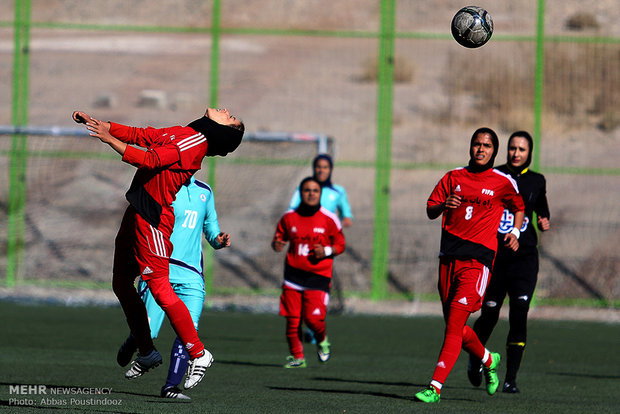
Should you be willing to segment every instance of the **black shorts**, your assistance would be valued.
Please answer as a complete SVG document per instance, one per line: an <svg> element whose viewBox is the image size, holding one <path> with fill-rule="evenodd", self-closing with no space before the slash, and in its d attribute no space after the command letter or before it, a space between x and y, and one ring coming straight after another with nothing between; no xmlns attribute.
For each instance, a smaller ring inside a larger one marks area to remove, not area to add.
<svg viewBox="0 0 620 414"><path fill-rule="evenodd" d="M526 252L520 252L520 254L504 253L497 256L483 303L494 302L500 307L507 294L512 302L516 303L517 299L524 300L529 305L531 300L536 286L539 267L538 249L534 248Z"/></svg>

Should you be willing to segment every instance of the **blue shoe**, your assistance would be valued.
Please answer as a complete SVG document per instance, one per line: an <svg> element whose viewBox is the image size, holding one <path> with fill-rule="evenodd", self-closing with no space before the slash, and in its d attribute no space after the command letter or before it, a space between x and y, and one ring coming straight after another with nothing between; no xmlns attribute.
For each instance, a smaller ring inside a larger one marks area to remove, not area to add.
<svg viewBox="0 0 620 414"><path fill-rule="evenodd" d="M141 376L152 368L159 366L162 362L162 357L156 349L153 349L150 353L144 356L138 353L136 358L133 363L130 369L126 372L125 377L128 379L133 379Z"/></svg>

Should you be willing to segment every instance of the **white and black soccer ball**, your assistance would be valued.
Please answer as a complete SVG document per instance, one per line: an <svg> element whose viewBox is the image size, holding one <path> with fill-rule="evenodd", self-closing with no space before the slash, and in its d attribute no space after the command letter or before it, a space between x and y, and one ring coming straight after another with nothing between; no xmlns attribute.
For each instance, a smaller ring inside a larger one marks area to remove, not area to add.
<svg viewBox="0 0 620 414"><path fill-rule="evenodd" d="M457 42L463 46L469 48L477 48L485 44L491 38L493 31L493 22L491 17L485 9L477 6L467 6L459 10L452 19L451 28L452 35Z"/></svg>

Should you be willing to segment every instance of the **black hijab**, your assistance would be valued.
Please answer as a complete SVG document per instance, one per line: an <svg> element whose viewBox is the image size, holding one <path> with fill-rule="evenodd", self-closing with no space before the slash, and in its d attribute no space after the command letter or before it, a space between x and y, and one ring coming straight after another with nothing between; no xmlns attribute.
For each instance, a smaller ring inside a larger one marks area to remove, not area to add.
<svg viewBox="0 0 620 414"><path fill-rule="evenodd" d="M533 149L534 144L533 139L529 133L525 131L517 131L512 133L508 141L508 147L512 138L517 137L523 137L528 141L529 147L528 157L526 161L523 165L519 167L520 171L516 171L517 173L521 173L528 168L531 163L532 159ZM514 170L510 163L510 157L511 156L507 155L507 167L512 170Z"/></svg>
<svg viewBox="0 0 620 414"><path fill-rule="evenodd" d="M470 149L469 153L470 157L469 166L469 170L473 172L482 172L487 170L493 167L495 158L498 152L499 146L499 140L497 134L491 129L486 127L482 127L477 129L473 134L470 141ZM489 161L485 165L481 166L475 164L474 160L474 156L472 146L474 140L479 134L483 134L486 133L490 135L493 146L493 153Z"/></svg>
<svg viewBox="0 0 620 414"><path fill-rule="evenodd" d="M231 126L220 124L205 116L204 116L194 121L187 125L198 132L202 133L206 137L208 144L206 156L213 156L217 155L224 156L233 151L240 145L244 132Z"/></svg>
<svg viewBox="0 0 620 414"><path fill-rule="evenodd" d="M313 173L313 178L320 184L321 188L326 187L332 187L331 177L333 170L333 163L332 159L329 155L325 154L319 154L314 158L312 163ZM328 161L330 168L330 172L326 180L321 182L316 178L316 174L314 172L316 168L318 161L322 159Z"/></svg>
<svg viewBox="0 0 620 414"><path fill-rule="evenodd" d="M319 203L315 206L311 206L303 202L303 196L299 205L296 210L298 214L302 216L307 217L311 216L318 212L321 207L320 200L320 194L319 197ZM320 185L320 183L313 177L306 177L300 182L299 187L300 196L301 196L302 188L306 182L313 181ZM322 192L322 187L321 190Z"/></svg>

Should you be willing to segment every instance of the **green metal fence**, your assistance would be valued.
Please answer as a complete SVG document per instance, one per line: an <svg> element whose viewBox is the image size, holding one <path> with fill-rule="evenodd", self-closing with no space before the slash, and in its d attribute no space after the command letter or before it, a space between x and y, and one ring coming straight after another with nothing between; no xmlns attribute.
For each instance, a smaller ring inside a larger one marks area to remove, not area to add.
<svg viewBox="0 0 620 414"><path fill-rule="evenodd" d="M620 39L613 26L575 32L557 25L558 16L566 22L570 5L563 1L523 0L507 5L483 4L497 20L491 43L474 52L460 47L451 38L447 25L460 4L452 1L440 2L434 10L415 2L392 0L332 3L328 1L306 2L197 1L148 3L150 14L140 12L146 3L85 2L81 6L16 0L12 5L14 20L0 22L4 41L12 38L12 68L2 89L12 88L10 119L0 119L14 126L66 124L71 109L88 101L89 109L130 124L189 121L209 104L238 107L249 128L317 132L332 135L338 144L335 175L350 191L357 222L348 233L350 253L338 261L338 273L345 291L382 299L395 294L408 296L432 293L439 227L423 218L423 203L443 171L466 162L468 135L481 124L492 126L504 139L514 128L531 130L536 139L533 168L547 174L552 212L558 218L552 234L544 236L540 291L547 297L587 297L613 304L620 294L620 282L610 269L618 266L620 256L599 246L601 239L618 239L620 214L608 189L618 188L620 170L611 154L618 146L618 100L607 96L619 93L617 75L601 75L594 88L609 89L609 94L584 94L572 109L558 111L562 85L550 82L562 70L571 85L584 82L577 75L575 53L597 58L604 71L613 72L618 66ZM208 274L215 274L214 290L268 290L276 286L282 258L270 256L264 245L255 253L256 240L267 239L298 178L308 173L312 150L273 149L259 161L254 146L228 159L209 160L204 171L224 209L234 217L227 225L242 234L238 248L222 256ZM31 193L47 186L31 178L33 174L52 175L66 166L44 166L44 159L83 160L90 174L114 168L119 161L92 143L51 141L14 133L0 148L8 173L5 208L6 236L6 286L42 279L35 275L44 265L28 268L29 249L37 250L27 219L30 205L43 202ZM135 85L155 71L154 60L135 66L144 52L132 45L117 53L96 48L134 37L161 42L168 37L180 47L194 43L187 52L173 50L157 58L171 69L144 83L144 87L184 81L203 101L187 104L182 113L180 97L175 108L139 108L128 114L125 95L117 105L94 106L93 84L101 90L138 90ZM274 186L273 174L282 177L277 190L264 188L273 201L254 215L232 214L239 205L259 204L239 183L263 176ZM92 283L91 270L81 278L60 266L54 279ZM174 54L193 54L198 47L204 53L184 61L182 69L174 66ZM523 105L494 110L503 100L521 100ZM488 107L496 89L506 95ZM522 81L508 89L500 88L521 75ZM411 64L410 70L399 74L401 62ZM53 79L75 80L72 88ZM616 12L602 8L593 17ZM556 57L561 56L567 65L559 67ZM591 105L584 109L580 102L592 99ZM584 148L574 142L593 140ZM66 49L57 45L73 38ZM263 236L247 235L254 228ZM188 66L194 67L189 78L185 74ZM600 184L600 192L587 193ZM262 224L251 224L257 215ZM563 154L564 146L576 147ZM328 119L335 113L341 120Z"/></svg>

